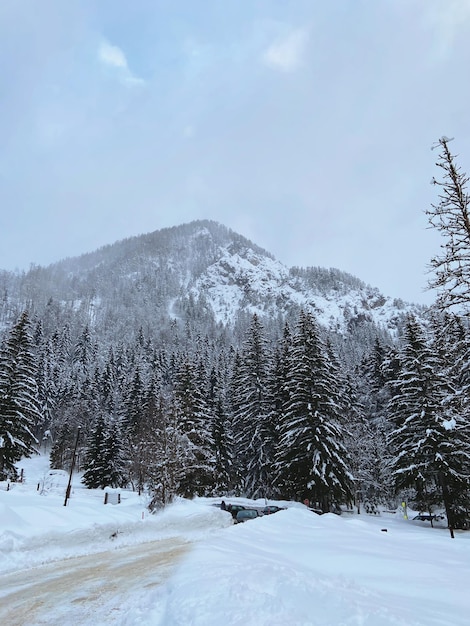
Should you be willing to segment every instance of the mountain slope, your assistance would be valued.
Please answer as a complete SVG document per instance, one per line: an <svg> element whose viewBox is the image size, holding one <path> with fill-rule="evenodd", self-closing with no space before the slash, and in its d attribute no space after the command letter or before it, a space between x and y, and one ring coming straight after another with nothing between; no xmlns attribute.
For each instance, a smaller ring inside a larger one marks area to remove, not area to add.
<svg viewBox="0 0 470 626"><path fill-rule="evenodd" d="M44 316L58 315L58 309L97 327L110 336L128 332L138 326L148 329L173 319L191 322L202 327L215 324L232 325L241 317L256 313L269 318L286 317L297 314L300 308L312 308L322 325L336 332L344 333L361 324L374 324L393 333L405 313L409 311L420 312L424 308L388 298L359 279L337 269L307 268L287 268L266 251L242 236L215 222L203 220L127 239L75 258L69 258L47 267L34 267L26 274L16 275L5 272L0 275L0 287L5 294L1 319L6 321L25 306Z"/></svg>

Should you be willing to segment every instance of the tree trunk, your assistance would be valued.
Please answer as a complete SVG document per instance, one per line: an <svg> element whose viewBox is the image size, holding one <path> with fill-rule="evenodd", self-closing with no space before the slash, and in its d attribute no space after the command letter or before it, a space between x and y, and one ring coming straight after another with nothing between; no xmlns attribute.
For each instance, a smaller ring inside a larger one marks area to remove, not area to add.
<svg viewBox="0 0 470 626"><path fill-rule="evenodd" d="M454 538L454 523L453 512L451 506L451 500L445 476L441 471L439 477L440 482L442 490L442 496L446 513L448 524L448 526L451 538Z"/></svg>

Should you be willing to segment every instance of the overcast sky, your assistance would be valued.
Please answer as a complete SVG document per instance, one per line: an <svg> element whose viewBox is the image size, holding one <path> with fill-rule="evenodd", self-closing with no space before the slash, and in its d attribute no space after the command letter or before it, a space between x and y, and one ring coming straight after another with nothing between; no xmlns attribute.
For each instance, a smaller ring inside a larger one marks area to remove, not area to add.
<svg viewBox="0 0 470 626"><path fill-rule="evenodd" d="M470 170L470 0L66 0L3 0L0 4L0 269L28 269L30 263L46 264L89 251L124 238L203 218L214 219L256 242L286 265L334 267L350 272L388 295L416 302L431 302L432 294L425 292L429 259L439 251L439 237L428 228L424 211L436 198L437 188L430 185L438 155L429 148L442 135L456 138L451 146L465 172Z"/></svg>

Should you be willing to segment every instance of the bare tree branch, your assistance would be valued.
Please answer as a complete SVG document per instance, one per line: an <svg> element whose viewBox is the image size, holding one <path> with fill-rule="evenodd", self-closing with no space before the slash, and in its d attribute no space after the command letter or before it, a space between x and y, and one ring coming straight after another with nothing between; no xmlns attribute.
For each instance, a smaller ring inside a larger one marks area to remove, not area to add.
<svg viewBox="0 0 470 626"><path fill-rule="evenodd" d="M440 186L441 191L438 196L440 202L431 205L431 208L425 211L431 227L436 229L442 234L444 241L440 246L442 253L433 257L430 263L430 267L435 276L428 282L429 289L436 289L438 293L436 304L442 311L457 307L466 308L470 305L470 200L467 190L467 185L470 179L455 163L455 158L448 149L449 138L443 137L432 147L440 147L441 151L437 165L442 171L442 180L432 179L432 184Z"/></svg>

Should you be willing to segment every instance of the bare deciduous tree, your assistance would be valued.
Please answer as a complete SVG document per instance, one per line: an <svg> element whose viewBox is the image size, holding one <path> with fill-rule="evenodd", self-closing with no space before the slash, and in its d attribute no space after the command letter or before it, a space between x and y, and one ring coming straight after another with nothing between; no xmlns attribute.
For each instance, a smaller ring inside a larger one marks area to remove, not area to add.
<svg viewBox="0 0 470 626"><path fill-rule="evenodd" d="M447 144L452 140L443 136L433 147L440 148L441 152L436 165L442 170L443 176L441 180L432 179L432 183L440 187L439 202L426 211L431 227L435 228L442 234L444 241L441 245L442 252L431 259L430 267L435 277L428 282L429 288L437 290L437 306L442 310L448 310L452 308L468 308L470 304L470 200L467 190L467 184L470 179L455 162L455 156L451 154Z"/></svg>

